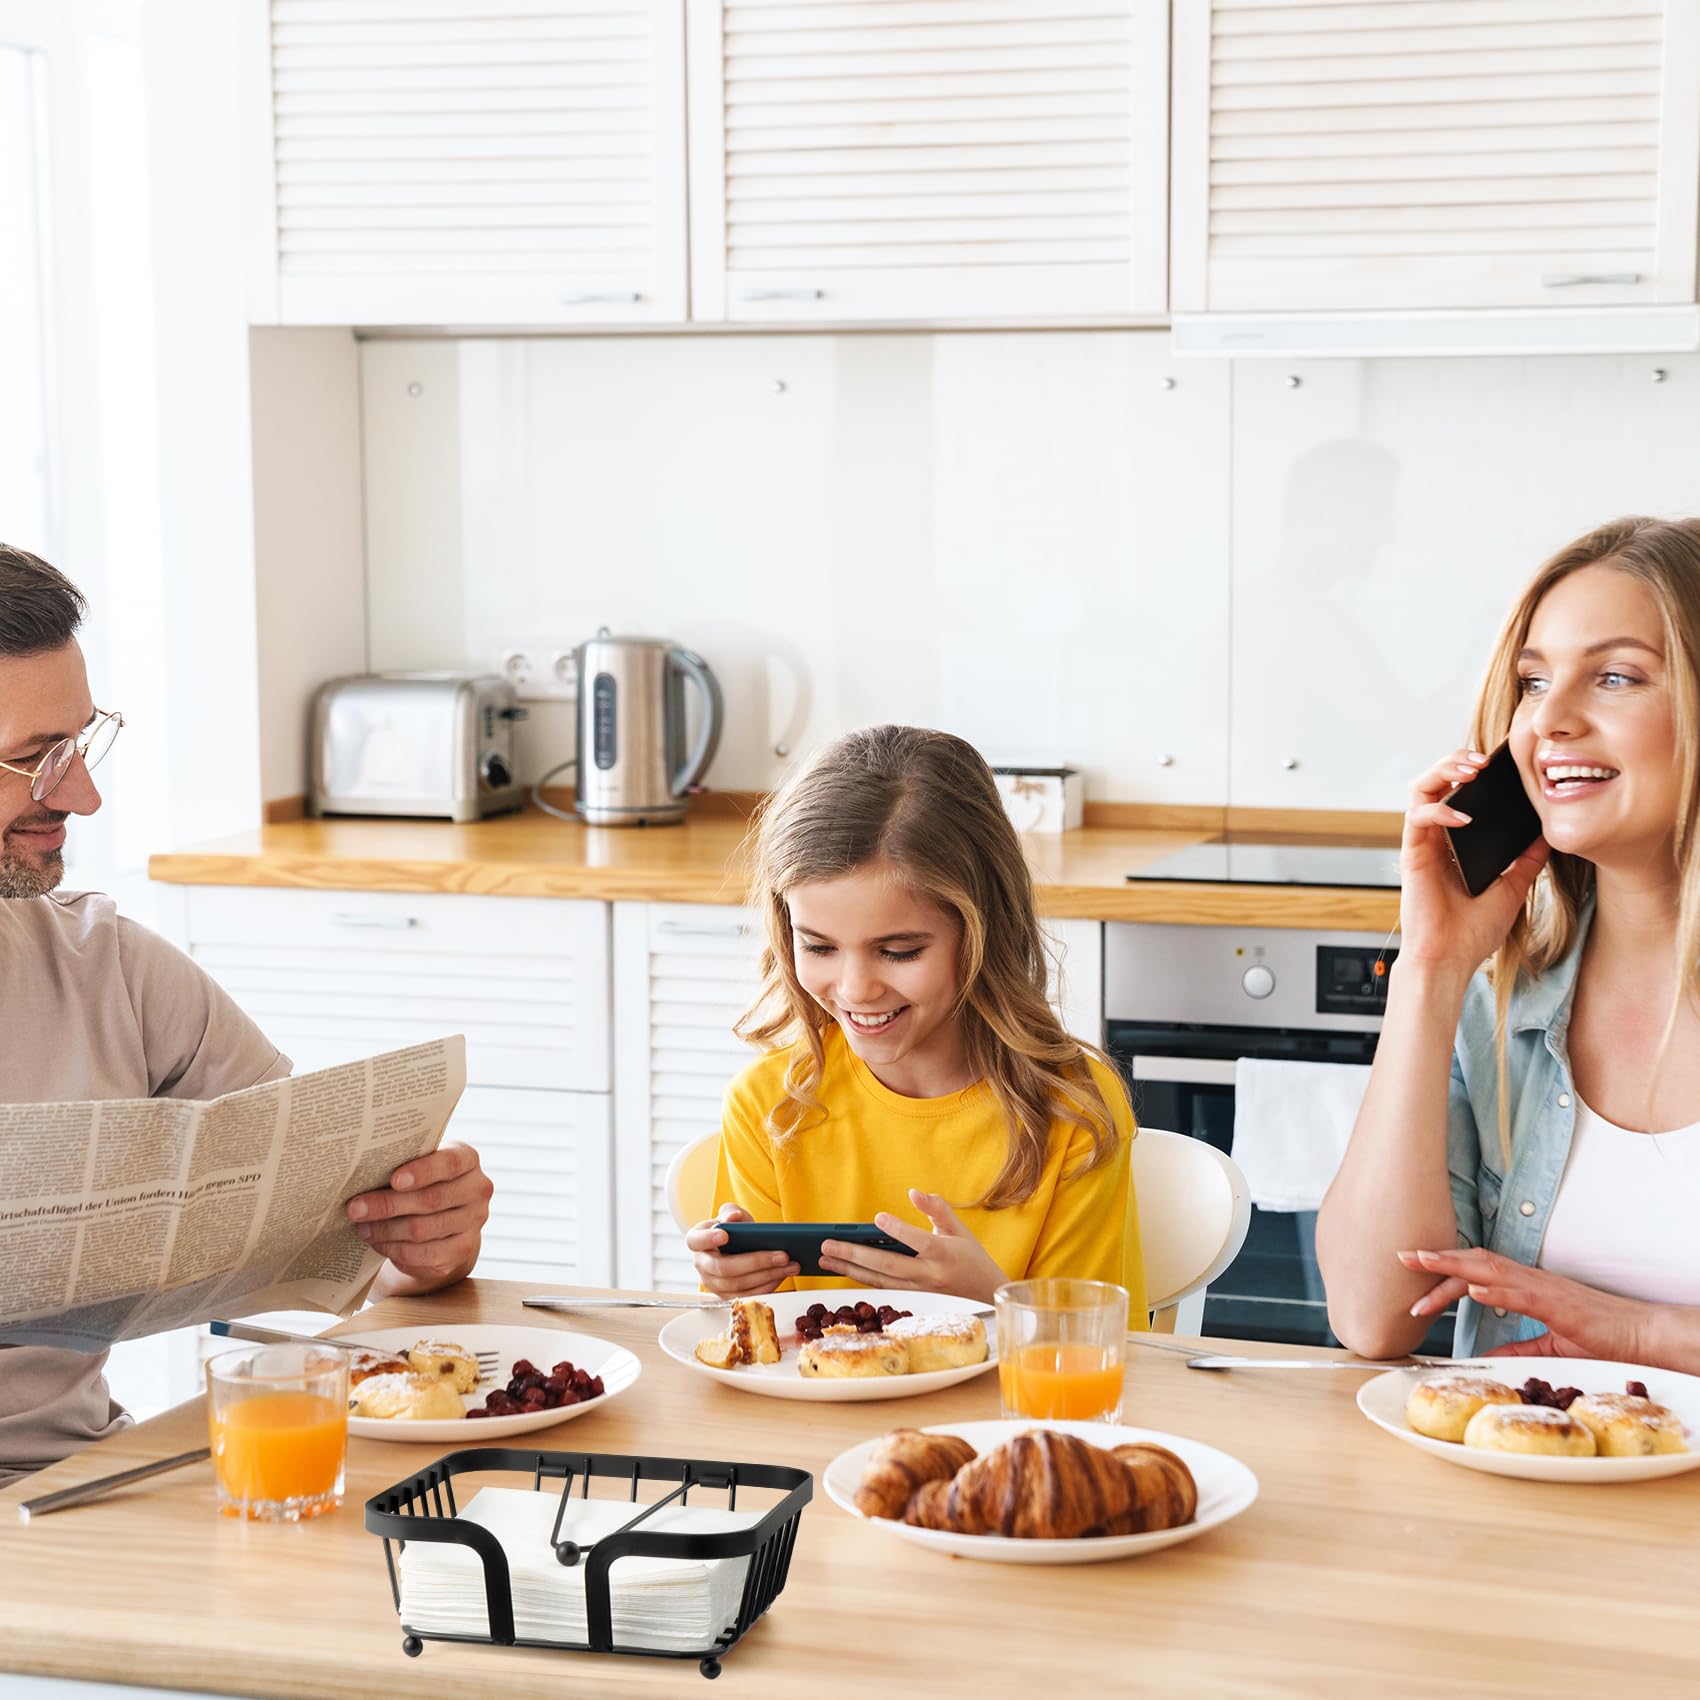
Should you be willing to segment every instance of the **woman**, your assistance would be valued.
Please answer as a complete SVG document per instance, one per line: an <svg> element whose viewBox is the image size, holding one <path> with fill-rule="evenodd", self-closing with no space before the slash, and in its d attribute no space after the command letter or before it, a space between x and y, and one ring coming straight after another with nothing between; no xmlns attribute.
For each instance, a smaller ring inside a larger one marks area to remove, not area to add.
<svg viewBox="0 0 1700 1700"><path fill-rule="evenodd" d="M1386 1358L1413 1350L1436 1314L1459 1299L1456 1353L1557 1354L1700 1370L1700 974L1700 521L1631 518L1603 526L1554 556L1520 597L1499 637L1475 714L1473 750L1456 752L1415 782L1402 847L1401 941L1374 1070L1347 1153L1318 1219L1317 1246L1336 1334L1363 1355ZM1468 819L1443 800L1507 738L1542 834L1481 897L1470 899L1450 862L1442 830Z"/></svg>

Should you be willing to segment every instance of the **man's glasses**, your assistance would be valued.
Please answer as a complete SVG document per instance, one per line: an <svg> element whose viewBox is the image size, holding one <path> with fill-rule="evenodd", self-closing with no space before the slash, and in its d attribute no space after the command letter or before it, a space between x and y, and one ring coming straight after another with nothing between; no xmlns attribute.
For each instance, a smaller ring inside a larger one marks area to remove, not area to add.
<svg viewBox="0 0 1700 1700"><path fill-rule="evenodd" d="M124 723L122 715L116 711L97 711L94 717L78 736L60 739L44 753L32 769L0 760L0 769L31 779L31 799L38 802L46 800L65 777L77 757L81 756L87 768L92 770L105 758Z"/></svg>

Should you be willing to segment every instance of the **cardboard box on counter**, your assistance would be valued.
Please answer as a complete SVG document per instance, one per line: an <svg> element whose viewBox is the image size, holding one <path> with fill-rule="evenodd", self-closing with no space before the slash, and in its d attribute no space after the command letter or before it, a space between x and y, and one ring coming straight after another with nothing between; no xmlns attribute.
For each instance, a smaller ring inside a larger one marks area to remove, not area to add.
<svg viewBox="0 0 1700 1700"><path fill-rule="evenodd" d="M993 771L1007 813L1019 832L1059 833L1083 825L1084 783L1080 771L1071 767L994 766Z"/></svg>

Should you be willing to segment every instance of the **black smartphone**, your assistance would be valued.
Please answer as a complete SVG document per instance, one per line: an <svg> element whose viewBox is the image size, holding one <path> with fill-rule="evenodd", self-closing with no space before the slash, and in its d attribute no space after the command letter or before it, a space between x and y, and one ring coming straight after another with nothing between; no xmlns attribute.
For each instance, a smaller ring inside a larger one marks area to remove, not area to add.
<svg viewBox="0 0 1700 1700"><path fill-rule="evenodd" d="M1541 821L1529 798L1508 744L1500 745L1477 775L1448 794L1444 801L1471 817L1467 826L1443 828L1454 863L1471 897L1485 892L1506 869L1541 834Z"/></svg>
<svg viewBox="0 0 1700 1700"><path fill-rule="evenodd" d="M720 1248L721 1255L780 1250L788 1254L803 1275L831 1274L820 1266L820 1249L823 1241L836 1240L912 1257L918 1254L910 1247L869 1223L772 1223L726 1222L719 1224L727 1234L727 1243Z"/></svg>

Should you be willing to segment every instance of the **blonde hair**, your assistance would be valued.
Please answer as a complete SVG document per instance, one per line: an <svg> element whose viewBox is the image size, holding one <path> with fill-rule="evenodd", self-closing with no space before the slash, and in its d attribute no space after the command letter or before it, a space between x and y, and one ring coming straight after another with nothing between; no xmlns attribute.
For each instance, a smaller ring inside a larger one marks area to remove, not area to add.
<svg viewBox="0 0 1700 1700"><path fill-rule="evenodd" d="M1619 571L1648 588L1659 607L1683 804L1675 824L1675 863L1679 881L1678 960L1689 965L1677 988L1664 1035L1668 1045L1683 998L1700 993L1700 711L1700 521L1629 517L1602 525L1556 553L1536 572L1509 614L1495 643L1472 721L1472 747L1491 752L1508 736L1519 700L1518 661L1539 603L1558 583L1582 568L1599 565ZM1495 991L1499 1138L1503 1159L1509 1169L1511 1152L1506 1035L1511 996L1519 976L1536 977L1566 957L1577 941L1580 913L1593 889L1594 868L1585 858L1555 851L1493 958L1490 971Z"/></svg>
<svg viewBox="0 0 1700 1700"><path fill-rule="evenodd" d="M769 1134L781 1141L827 1115L817 1096L824 1064L823 1034L834 1020L798 981L788 894L799 885L840 877L881 859L891 863L907 887L952 915L959 925L957 1014L969 1065L991 1090L1009 1125L1007 1158L979 1205L996 1209L1029 1199L1043 1175L1051 1124L1058 1119L1089 1131L1094 1149L1077 1174L1111 1160L1117 1144L1112 1115L1086 1061L1103 1053L1067 1035L1047 999L1046 954L1034 907L1031 875L987 764L966 741L941 731L882 725L849 734L827 745L769 801L757 818L749 843L753 900L765 923L761 995L736 1026L740 1037L769 1050L802 1041L785 1074L785 1097L766 1117Z"/></svg>

